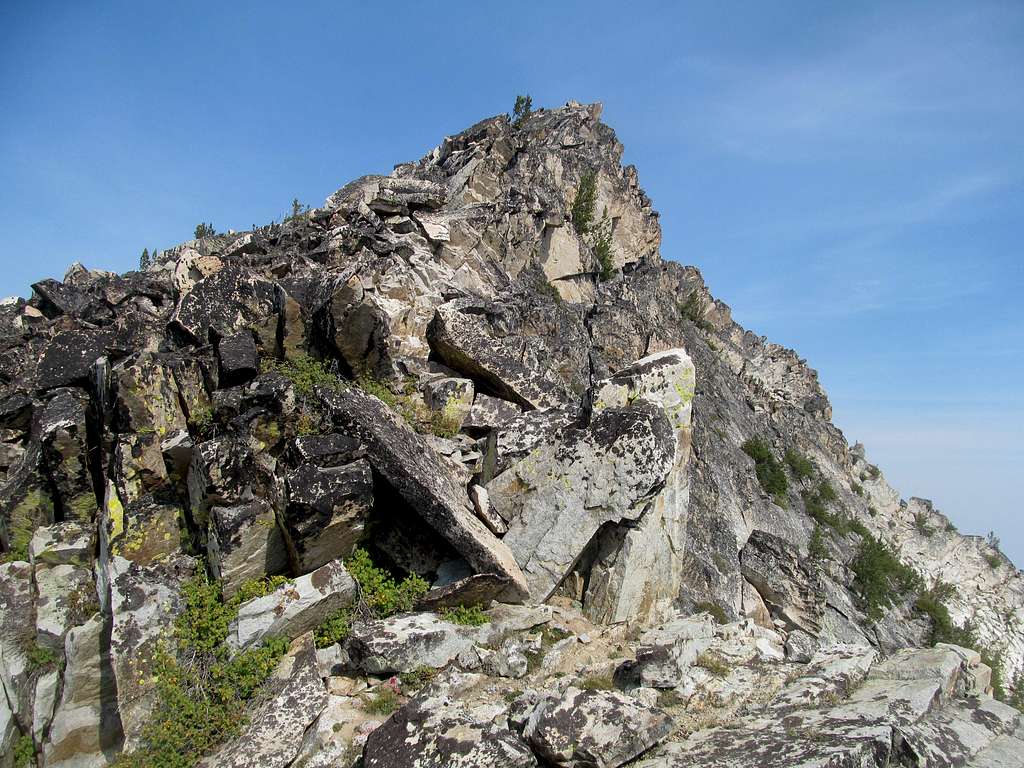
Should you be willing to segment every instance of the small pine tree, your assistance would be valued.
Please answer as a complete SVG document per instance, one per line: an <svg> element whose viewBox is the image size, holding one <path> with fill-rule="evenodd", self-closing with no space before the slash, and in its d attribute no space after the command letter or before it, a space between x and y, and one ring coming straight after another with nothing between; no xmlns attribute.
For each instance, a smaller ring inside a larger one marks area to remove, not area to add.
<svg viewBox="0 0 1024 768"><path fill-rule="evenodd" d="M146 270L152 263L152 259L149 252L148 248L144 248L144 249L139 259L139 267L140 271Z"/></svg>
<svg viewBox="0 0 1024 768"><path fill-rule="evenodd" d="M517 95L514 107L513 116L513 121L514 125L519 126L523 121L529 117L532 112L532 99L530 95Z"/></svg>
<svg viewBox="0 0 1024 768"><path fill-rule="evenodd" d="M576 197L571 208L571 219L575 229L581 236L589 231L594 218L594 210L596 202L597 184L597 177L595 171L585 171L581 178Z"/></svg>
<svg viewBox="0 0 1024 768"><path fill-rule="evenodd" d="M211 237L216 235L216 231L212 224L213 223L201 223L196 226L194 232L195 239L201 239L207 237Z"/></svg>

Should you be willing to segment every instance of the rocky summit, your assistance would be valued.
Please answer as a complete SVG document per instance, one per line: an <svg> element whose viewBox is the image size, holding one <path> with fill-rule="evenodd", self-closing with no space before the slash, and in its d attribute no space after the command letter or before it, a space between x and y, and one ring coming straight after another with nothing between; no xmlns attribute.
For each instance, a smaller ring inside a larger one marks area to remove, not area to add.
<svg viewBox="0 0 1024 768"><path fill-rule="evenodd" d="M963 535L925 499L902 500L860 446L846 443L812 368L796 354L738 326L693 268L661 259L659 217L597 105L569 105L485 119L387 176L364 176L340 188L321 207L248 232L208 235L159 253L140 271L119 275L73 265L62 279L35 283L31 298L0 303L0 766L115 766L276 768L613 767L1024 766L1024 578L989 539Z"/></svg>

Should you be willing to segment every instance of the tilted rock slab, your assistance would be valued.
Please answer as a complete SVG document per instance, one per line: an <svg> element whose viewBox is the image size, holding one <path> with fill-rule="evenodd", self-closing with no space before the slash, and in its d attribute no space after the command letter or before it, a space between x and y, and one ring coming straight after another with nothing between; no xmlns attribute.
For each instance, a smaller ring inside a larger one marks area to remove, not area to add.
<svg viewBox="0 0 1024 768"><path fill-rule="evenodd" d="M493 535L473 513L467 493L452 480L450 472L428 442L378 399L351 387L343 392L327 391L323 394L333 422L363 440L371 463L428 524L443 537L480 573L495 573L510 580L504 596L511 602L523 601L529 595L529 586L514 556L505 543Z"/></svg>
<svg viewBox="0 0 1024 768"><path fill-rule="evenodd" d="M585 690L569 687L561 697L542 700L527 721L524 736L544 759L553 765L569 768L616 768L637 757L667 737L673 729L673 722L667 714L659 709L644 706L637 700L617 691Z"/></svg>
<svg viewBox="0 0 1024 768"><path fill-rule="evenodd" d="M255 646L267 637L283 637L290 640L314 629L331 614L352 603L358 592L357 584L339 559L329 563L306 575L287 582L270 594L250 600L240 606L237 617L230 624L227 642L233 649L243 649Z"/></svg>
<svg viewBox="0 0 1024 768"><path fill-rule="evenodd" d="M370 734L364 752L364 768L531 768L539 763L525 742L499 716L503 707L489 707L483 712L475 711L457 701L434 685L393 714L386 722Z"/></svg>
<svg viewBox="0 0 1024 768"><path fill-rule="evenodd" d="M305 731L327 705L328 695L319 673L312 632L295 641L268 684L272 692L269 698L253 712L239 737L226 746L200 761L197 768L284 768L294 760L300 749Z"/></svg>

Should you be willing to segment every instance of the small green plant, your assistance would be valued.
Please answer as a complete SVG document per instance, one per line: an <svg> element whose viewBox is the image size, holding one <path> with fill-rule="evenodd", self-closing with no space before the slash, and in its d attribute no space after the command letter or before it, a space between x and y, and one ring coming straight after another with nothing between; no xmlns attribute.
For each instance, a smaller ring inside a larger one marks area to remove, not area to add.
<svg viewBox="0 0 1024 768"><path fill-rule="evenodd" d="M346 562L350 575L358 582L360 589L360 597L376 616L385 617L396 613L411 611L417 600L429 591L429 584L417 574L410 574L400 582L396 582L393 576L383 569L375 567L368 553L364 548L357 548Z"/></svg>
<svg viewBox="0 0 1024 768"><path fill-rule="evenodd" d="M363 391L379 399L389 407L393 409L398 409L399 405L399 397L383 382L374 378L366 372L359 374L355 381L356 386Z"/></svg>
<svg viewBox="0 0 1024 768"><path fill-rule="evenodd" d="M217 233L212 223L199 223L194 230L194 238L198 240L203 238L215 236Z"/></svg>
<svg viewBox="0 0 1024 768"><path fill-rule="evenodd" d="M209 405L202 404L194 407L190 410L190 421L197 432L201 434L207 432L213 421L213 412Z"/></svg>
<svg viewBox="0 0 1024 768"><path fill-rule="evenodd" d="M530 95L517 95L514 106L513 115L513 125L517 127L521 125L532 113L532 99Z"/></svg>
<svg viewBox="0 0 1024 768"><path fill-rule="evenodd" d="M56 666L62 657L54 650L45 646L35 645L27 652L28 663L30 670L35 670Z"/></svg>
<svg viewBox="0 0 1024 768"><path fill-rule="evenodd" d="M710 602L700 602L695 605L695 613L707 613L711 615L717 624L722 625L728 623L728 618L723 608L718 604Z"/></svg>
<svg viewBox="0 0 1024 768"><path fill-rule="evenodd" d="M310 210L310 206L304 205L295 197L292 202L292 207L290 216L286 217L289 220L296 220L308 214Z"/></svg>
<svg viewBox="0 0 1024 768"><path fill-rule="evenodd" d="M813 463L807 458L790 447L786 452L784 456L785 462L796 479L801 480L807 479L813 476L815 471Z"/></svg>
<svg viewBox="0 0 1024 768"><path fill-rule="evenodd" d="M726 677L730 672L730 668L727 662L719 655L710 651L702 651L697 657L694 663L697 666L705 669L713 675L719 677Z"/></svg>
<svg viewBox="0 0 1024 768"><path fill-rule="evenodd" d="M890 548L871 534L862 537L858 553L851 564L851 569L854 574L854 587L860 598L869 618L876 620L880 618L885 607L892 605L895 599L920 588L921 582L919 575L912 569L902 563Z"/></svg>
<svg viewBox="0 0 1024 768"><path fill-rule="evenodd" d="M829 553L822 530L822 526L816 523L809 540L808 548L809 556L813 559L820 560L827 559Z"/></svg>
<svg viewBox="0 0 1024 768"><path fill-rule="evenodd" d="M490 621L489 617L484 613L480 605L476 605L468 606L461 605L451 608L443 608L439 611L439 615L446 621L455 624L467 626L482 626Z"/></svg>
<svg viewBox="0 0 1024 768"><path fill-rule="evenodd" d="M818 498L823 502L828 503L834 502L837 498L837 494L829 482L823 479L818 486L817 491Z"/></svg>
<svg viewBox="0 0 1024 768"><path fill-rule="evenodd" d="M139 270L143 271L149 268L153 264L148 248L144 248L144 249L139 259Z"/></svg>
<svg viewBox="0 0 1024 768"><path fill-rule="evenodd" d="M613 277L615 270L612 252L612 225L607 216L607 207L601 221L594 231L594 252L599 268L599 281L606 281Z"/></svg>
<svg viewBox="0 0 1024 768"><path fill-rule="evenodd" d="M658 695L657 706L661 708L667 708L680 706L684 702L674 689L661 690Z"/></svg>
<svg viewBox="0 0 1024 768"><path fill-rule="evenodd" d="M859 496L864 497L865 495L865 491L862 485L854 481L851 484L851 490Z"/></svg>
<svg viewBox="0 0 1024 768"><path fill-rule="evenodd" d="M436 678L438 671L437 669L429 666L422 665L409 672L403 673L400 677L401 685L406 689L416 691Z"/></svg>
<svg viewBox="0 0 1024 768"><path fill-rule="evenodd" d="M933 536L934 530L929 523L929 517L927 513L923 511L917 511L914 516L914 524L919 533L927 537Z"/></svg>
<svg viewBox="0 0 1024 768"><path fill-rule="evenodd" d="M161 671L154 679L157 701L151 717L142 730L142 747L120 756L114 765L118 768L190 768L210 749L239 733L246 720L246 705L256 695L287 649L287 642L279 638L269 638L259 647L231 654L225 642L229 625L243 598L271 590L276 580L243 585L239 595L227 602L223 601L220 585L207 579L205 573L199 572L182 586L184 608L175 623L173 632L176 648L165 642L157 649L153 667Z"/></svg>
<svg viewBox="0 0 1024 768"><path fill-rule="evenodd" d="M352 616L351 609L343 608L327 617L314 631L314 642L317 648L327 648L345 639L350 634Z"/></svg>
<svg viewBox="0 0 1024 768"><path fill-rule="evenodd" d="M336 390L342 388L342 382L334 372L322 361L304 354L300 354L283 361L267 358L261 362L261 371L265 373L275 372L280 374L291 381L297 393L301 396L307 396L313 393L315 387L319 386Z"/></svg>
<svg viewBox="0 0 1024 768"><path fill-rule="evenodd" d="M14 768L33 768L37 763L37 754L31 734L24 734L15 741L13 751L13 760Z"/></svg>
<svg viewBox="0 0 1024 768"><path fill-rule="evenodd" d="M742 444L741 449L755 461L755 473L763 489L771 495L778 505L784 506L788 485L788 480L781 464L774 456L766 442L758 437L752 437Z"/></svg>
<svg viewBox="0 0 1024 768"><path fill-rule="evenodd" d="M589 232L594 218L597 188L597 176L595 172L588 170L582 174L580 183L577 189L577 193L571 207L570 218L577 233L583 235Z"/></svg>
<svg viewBox="0 0 1024 768"><path fill-rule="evenodd" d="M997 552L985 552L984 557L989 566L992 570L996 570L1002 565L1002 556Z"/></svg>
<svg viewBox="0 0 1024 768"><path fill-rule="evenodd" d="M371 714L385 716L389 715L398 709L401 705L401 698L397 678L391 678L388 682L380 686L371 697L364 700L364 710Z"/></svg>
<svg viewBox="0 0 1024 768"><path fill-rule="evenodd" d="M706 307L698 292L695 288L688 296L685 302L679 303L678 307L680 314L698 327L707 332L714 332L714 326L704 318L705 311Z"/></svg>
<svg viewBox="0 0 1024 768"><path fill-rule="evenodd" d="M463 417L462 408L462 403L456 395L452 394L441 409L432 413L430 424L432 433L439 437L452 438L458 433L462 426Z"/></svg>
<svg viewBox="0 0 1024 768"><path fill-rule="evenodd" d="M608 674L599 675L595 674L586 677L579 681L578 687L584 690L614 690L615 687L612 675Z"/></svg>
<svg viewBox="0 0 1024 768"><path fill-rule="evenodd" d="M872 480L876 480L880 477L881 473L878 467L874 465L869 464L867 470L867 474Z"/></svg>

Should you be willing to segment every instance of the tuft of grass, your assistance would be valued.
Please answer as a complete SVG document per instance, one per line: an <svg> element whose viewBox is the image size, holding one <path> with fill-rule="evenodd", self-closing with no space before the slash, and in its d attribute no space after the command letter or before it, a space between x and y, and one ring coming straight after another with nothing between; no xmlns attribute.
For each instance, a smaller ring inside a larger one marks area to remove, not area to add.
<svg viewBox="0 0 1024 768"><path fill-rule="evenodd" d="M813 463L803 455L799 453L794 449L790 448L786 452L783 459L795 478L799 480L809 479L814 475L815 471Z"/></svg>
<svg viewBox="0 0 1024 768"><path fill-rule="evenodd" d="M445 620L451 623L467 626L482 626L490 621L489 617L484 613L480 605L466 606L460 605L452 608L443 608L439 611L439 615Z"/></svg>
<svg viewBox="0 0 1024 768"><path fill-rule="evenodd" d="M711 615L717 624L722 625L728 623L728 618L723 608L716 603L708 602L701 602L695 605L695 611L698 613L707 613Z"/></svg>
<svg viewBox="0 0 1024 768"><path fill-rule="evenodd" d="M281 374L292 383L297 394L301 396L307 396L312 394L316 385L337 390L343 386L341 379L331 370L325 362L304 354L298 354L283 361L269 358L265 358L261 363L261 373L275 372Z"/></svg>
<svg viewBox="0 0 1024 768"><path fill-rule="evenodd" d="M384 685L371 697L365 699L364 708L367 713L376 715L385 716L390 715L401 706L401 699L398 692L388 685Z"/></svg>
<svg viewBox="0 0 1024 768"><path fill-rule="evenodd" d="M429 666L422 665L409 672L403 673L400 677L401 685L405 688L412 690L418 690L436 678L438 671L437 669Z"/></svg>
<svg viewBox="0 0 1024 768"><path fill-rule="evenodd" d="M584 690L614 690L615 687L612 675L608 674L602 675L590 675L579 681L578 687Z"/></svg>
<svg viewBox="0 0 1024 768"><path fill-rule="evenodd" d="M708 651L704 651L699 654L695 660L694 664L705 669L712 674L718 677L726 677L730 672L730 666L722 657L715 653Z"/></svg>
<svg viewBox="0 0 1024 768"><path fill-rule="evenodd" d="M788 480L781 463L775 458L766 442L759 437L751 437L740 448L755 461L755 473L763 489L770 494L780 506L785 506L786 495L788 488Z"/></svg>

